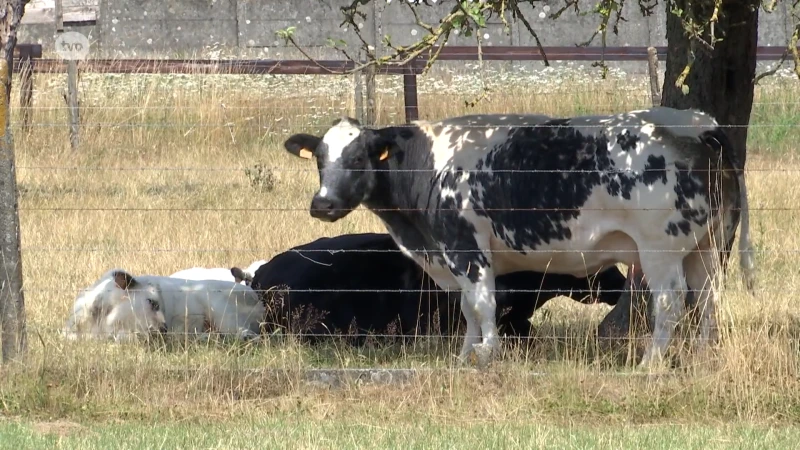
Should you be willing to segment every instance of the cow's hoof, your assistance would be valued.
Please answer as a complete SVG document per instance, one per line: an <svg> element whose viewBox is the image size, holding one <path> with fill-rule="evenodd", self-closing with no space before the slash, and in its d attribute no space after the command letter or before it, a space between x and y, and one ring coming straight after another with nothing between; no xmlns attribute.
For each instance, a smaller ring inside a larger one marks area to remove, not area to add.
<svg viewBox="0 0 800 450"><path fill-rule="evenodd" d="M241 341L248 342L254 342L258 340L260 336L256 333L251 331L252 330L243 330L239 332L239 338Z"/></svg>
<svg viewBox="0 0 800 450"><path fill-rule="evenodd" d="M475 365L481 369L485 369L491 363L493 355L493 347L487 344L473 344L474 353L476 358Z"/></svg>
<svg viewBox="0 0 800 450"><path fill-rule="evenodd" d="M669 370L669 368L666 360L658 351L648 351L637 366L636 371L640 373L653 374L663 373Z"/></svg>
<svg viewBox="0 0 800 450"><path fill-rule="evenodd" d="M475 357L474 351L464 351L459 354L456 358L459 365L469 365L473 364Z"/></svg>

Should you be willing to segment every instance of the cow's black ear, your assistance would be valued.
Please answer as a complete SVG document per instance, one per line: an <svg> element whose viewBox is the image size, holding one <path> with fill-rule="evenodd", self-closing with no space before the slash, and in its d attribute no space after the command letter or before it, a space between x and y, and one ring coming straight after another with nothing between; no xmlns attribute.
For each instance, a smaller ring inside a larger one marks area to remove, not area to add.
<svg viewBox="0 0 800 450"><path fill-rule="evenodd" d="M233 276L236 283L239 283L247 278L246 274L244 272L241 268L237 267L232 267L230 270Z"/></svg>
<svg viewBox="0 0 800 450"><path fill-rule="evenodd" d="M301 133L293 135L285 141L284 146L288 152L296 156L306 159L311 159L315 154L317 148L322 138L307 134Z"/></svg>
<svg viewBox="0 0 800 450"><path fill-rule="evenodd" d="M396 146L393 137L380 132L380 130L376 131L370 130L365 132L364 132L366 140L367 140L368 154L371 159L376 159L380 161L384 161L394 156Z"/></svg>

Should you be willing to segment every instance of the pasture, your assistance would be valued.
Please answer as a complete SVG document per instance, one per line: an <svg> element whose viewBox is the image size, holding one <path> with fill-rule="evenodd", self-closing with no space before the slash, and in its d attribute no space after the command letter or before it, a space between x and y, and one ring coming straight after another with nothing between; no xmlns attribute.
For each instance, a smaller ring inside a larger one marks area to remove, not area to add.
<svg viewBox="0 0 800 450"><path fill-rule="evenodd" d="M689 361L668 375L652 378L630 376L631 367L599 352L591 334L608 309L556 298L533 317L537 326L532 347L510 351L484 375L460 369L454 360L462 339L427 339L417 346L350 348L336 342L314 349L281 338L254 345L220 343L161 347L65 342L58 335L77 292L113 266L138 274L168 274L191 266L240 267L317 238L355 232L385 232L377 218L363 208L333 225L310 218L307 205L319 183L315 166L286 154L282 143L292 132L322 132L338 115L352 115L352 80L330 76L80 75L82 118L81 150L69 149L64 75L37 75L32 126L27 134L15 123L29 352L23 362L3 368L0 392L2 446L52 445L62 433L64 447L149 448L159 445L306 448L463 446L478 439L492 446L583 448L604 444L623 448L783 446L797 441L796 431L769 429L800 423L800 307L794 303L799 289L800 162L796 152L800 138L800 86L796 79L773 78L758 87L751 123L747 171L753 239L757 252L758 294L751 299L739 279L738 255L733 258L718 308L723 339L710 362ZM472 109L464 105L477 95L475 72L440 71L420 81L420 118L431 119L477 112L533 112L559 116L614 112L650 106L646 80L614 73L607 81L566 69L538 73L519 71L487 74L491 95ZM304 382L299 375L304 368L412 367L431 370L409 384L388 386L352 384L333 390ZM402 121L403 109L399 78L379 77L376 111L379 125Z"/></svg>

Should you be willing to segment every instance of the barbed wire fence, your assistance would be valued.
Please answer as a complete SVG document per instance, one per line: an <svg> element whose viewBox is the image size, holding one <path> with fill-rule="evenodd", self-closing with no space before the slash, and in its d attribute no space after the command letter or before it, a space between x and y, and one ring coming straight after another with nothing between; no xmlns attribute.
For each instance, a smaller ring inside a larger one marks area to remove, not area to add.
<svg viewBox="0 0 800 450"><path fill-rule="evenodd" d="M55 193L60 184L69 188L58 173L68 172L87 180L93 177L115 176L136 177L140 174L157 173L155 180L161 183L152 188L170 189L168 184L186 182L178 177L186 173L196 175L242 172L242 165L230 164L171 166L154 166L145 164L147 156L137 156L139 163L124 163L114 166L103 165L102 157L95 158L95 164L90 164L92 157L86 154L85 143L96 137L104 129L118 130L122 133L137 133L143 130L168 130L172 132L170 145L181 145L181 136L185 137L199 129L215 130L230 134L231 146L248 145L247 138L237 139L237 133L246 133L259 139L268 134L273 137L286 137L295 130L296 124L282 125L278 122L291 123L292 104L308 101L308 97L301 93L277 95L273 100L253 99L245 106L233 104L213 92L208 93L210 108L222 112L213 118L224 118L229 111L254 112L250 120L240 114L233 120L212 121L209 117L191 121L190 106L181 106L179 102L164 106L148 101L133 105L109 105L108 99L103 105L93 105L80 92L82 75L92 73L113 74L117 76L129 76L135 74L216 76L225 75L271 76L276 75L299 76L320 75L333 79L348 79L347 86L352 86L353 91L330 94L338 100L343 96L352 99L353 114L369 125L377 124L381 104L377 97L382 95L374 77L383 76L402 79L385 89L390 95L402 97L402 116L382 117L383 122L396 122L416 120L424 113L420 100L418 80L424 61L417 62L406 68L388 68L367 74L343 75L350 67L344 61L320 61L314 62L294 60L268 61L217 60L211 61L185 60L105 60L89 59L75 63L77 71L64 96L64 105L36 105L40 92L35 88L37 79L46 76L56 80L68 71L67 63L58 60L37 58L37 54L41 55L41 48L19 46L26 49L15 68L21 72L19 100L21 113L18 120L12 120L12 126L22 131L24 145L36 139L57 146L55 142L34 135L55 135L55 130L69 129L69 147L75 152L77 164L71 165L40 163L29 157L16 168L25 175L34 174L46 181L50 178L54 187L21 183L21 205L18 210L24 215L37 213L50 214L53 226L60 221L52 217L74 213L83 215L90 224L90 214L111 216L109 226L117 226L116 221L164 221L163 214L186 213L177 220L197 221L208 220L209 215L237 213L249 216L238 221L254 220L260 214L289 216L294 213L295 217L286 217L283 222L307 220L308 208L287 206L204 206L197 204L180 205L180 202L167 202L166 206L130 206L123 200L114 199L114 187L101 186L109 195L104 199L105 203L82 199L80 189L72 192L67 189L60 194L73 196L74 206L58 199ZM69 255L60 263L64 264L80 258L76 254L118 253L165 254L218 254L227 255L244 254L264 256L289 250L289 245L250 246L236 245L222 245L211 248L191 244L188 238L189 245L165 247L144 243L137 247L121 247L111 242L89 245L62 246L54 245L42 245L32 242L22 246L23 256L38 253L49 256L61 253ZM660 104L660 87L658 61L665 53L663 49L622 47L606 49L606 60L637 61L647 66L649 75L647 82L637 88L641 107ZM503 48L496 47L482 56L486 61L494 58L498 61L537 59L538 48L518 48L505 54ZM294 168L279 164L261 166L263 179L269 179L277 174L287 178L303 173L313 177L316 167ZM597 58L597 49L569 48L548 53L550 59L589 61ZM440 59L452 61L476 61L477 49L452 47L441 53ZM439 289L350 289L346 292L428 294L441 292ZM42 300L45 295L61 296L78 295L81 288L66 289L62 286L48 288L37 286L33 289ZM321 129L334 118L350 108L328 107L331 109L315 113L319 119L313 124ZM128 153L132 146L124 142L110 142L101 146L105 155L114 155ZM92 120L100 111L130 112L128 120ZM280 122L276 117L264 117L260 110L275 107L275 100L284 105ZM766 60L778 60L783 49L761 48L759 57ZM793 211L797 208L776 206L750 207L750 211ZM142 139L134 147L149 147L154 152L164 151L157 147L157 142ZM556 291L547 289L515 290L495 289L496 292L548 293ZM323 294L343 291L335 289L292 289L292 291ZM785 128L787 124L753 123L750 128ZM341 249L343 253L352 252L400 253L399 249L382 251ZM597 103L585 106L598 110L615 108L616 103L603 104ZM799 168L754 169L747 171L794 172ZM300 337L328 337L337 333L296 333ZM585 337L564 334L551 339L583 341ZM27 329L53 334L58 331L34 324ZM443 334L420 333L407 337L426 338L442 338ZM405 337L397 333L371 333L375 337ZM39 205L27 204L25 196L35 196L40 200ZM541 92L542 97L564 95L563 91L554 93ZM792 103L788 100L759 103L782 105ZM179 121L170 118L170 113L184 114ZM782 248L774 252L796 253L798 250ZM203 189L196 184L187 184L187 189ZM160 215L154 219L141 219L142 215ZM129 213L138 215L138 219L122 218ZM76 232L91 234L91 230L75 228ZM263 181L252 181L259 175L252 175L250 184L259 184ZM583 91L587 96L595 92L591 87ZM63 111L64 121L53 120ZM151 118L160 117L157 121L145 121L147 114ZM573 94L580 93L580 88L569 90ZM357 211L358 214L370 215L370 211ZM763 286L758 292L766 292L771 289ZM165 232L178 233L180 227ZM301 111L308 105L303 104L296 110ZM197 89L205 89L201 80ZM351 332L337 337L354 336ZM448 337L459 339L460 335L454 334ZM143 180L152 184L154 178ZM542 339L538 336L522 339ZM130 91L135 92L139 87L134 86ZM124 206L113 206L117 201ZM69 273L64 268L59 273ZM55 84L64 84L62 79ZM666 251L653 249L645 251Z"/></svg>

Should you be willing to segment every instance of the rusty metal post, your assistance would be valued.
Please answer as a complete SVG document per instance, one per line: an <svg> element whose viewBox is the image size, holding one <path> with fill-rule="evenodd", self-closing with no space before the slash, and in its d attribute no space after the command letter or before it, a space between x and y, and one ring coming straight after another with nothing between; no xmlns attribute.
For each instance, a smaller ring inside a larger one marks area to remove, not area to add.
<svg viewBox="0 0 800 450"><path fill-rule="evenodd" d="M419 119L418 110L418 98L416 62L414 60L405 67L406 71L403 75L404 106L405 112L405 119L407 123Z"/></svg>

